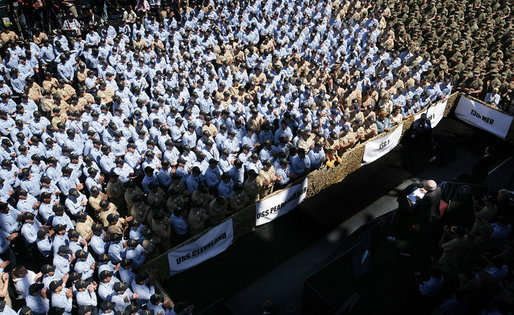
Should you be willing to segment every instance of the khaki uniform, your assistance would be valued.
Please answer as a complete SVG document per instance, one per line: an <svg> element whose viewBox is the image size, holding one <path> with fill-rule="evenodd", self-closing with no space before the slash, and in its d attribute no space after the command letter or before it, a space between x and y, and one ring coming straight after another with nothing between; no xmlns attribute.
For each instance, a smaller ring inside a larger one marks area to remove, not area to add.
<svg viewBox="0 0 514 315"><path fill-rule="evenodd" d="M314 143L313 137L310 137L306 140L303 139L303 137L298 140L297 147L300 148L304 149L306 154L308 154L312 147L313 147Z"/></svg>
<svg viewBox="0 0 514 315"><path fill-rule="evenodd" d="M245 51L244 53L241 49L238 53L234 54L234 59L239 59L243 62L246 62L246 58Z"/></svg>
<svg viewBox="0 0 514 315"><path fill-rule="evenodd" d="M238 90L239 84L235 84L233 85L229 88L228 89L229 93L232 95L237 96L238 94Z"/></svg>
<svg viewBox="0 0 514 315"><path fill-rule="evenodd" d="M64 124L66 122L67 118L65 114L61 114L60 116L55 116L51 119L51 123L53 127L57 129L57 125L60 121L61 122Z"/></svg>
<svg viewBox="0 0 514 315"><path fill-rule="evenodd" d="M117 208L113 203L109 203L108 209L107 210L103 210L98 213L98 216L101 222L104 226L104 227L108 227L109 225L107 218L109 214L118 214L117 209Z"/></svg>
<svg viewBox="0 0 514 315"><path fill-rule="evenodd" d="M178 207L183 207L185 203L185 202L184 198L180 195L173 198L171 196L167 199L166 203L166 207L170 213L172 212L175 207L180 206Z"/></svg>
<svg viewBox="0 0 514 315"><path fill-rule="evenodd" d="M85 93L83 96L78 99L77 107L82 110L86 104L93 104L94 102L94 97L89 93Z"/></svg>
<svg viewBox="0 0 514 315"><path fill-rule="evenodd" d="M155 50L156 48L160 48L161 50L164 49L164 45L162 41L158 39L156 41L154 38L154 42L152 44L152 49Z"/></svg>
<svg viewBox="0 0 514 315"><path fill-rule="evenodd" d="M192 192L187 191L187 188L184 182L180 180L178 181L176 181L172 182L169 188L169 189L173 189L177 190L180 194L184 195L185 194L187 195L191 193Z"/></svg>
<svg viewBox="0 0 514 315"><path fill-rule="evenodd" d="M40 86L37 83L33 82L31 87L28 92L28 98L34 101L37 101L41 99L42 97L42 90Z"/></svg>
<svg viewBox="0 0 514 315"><path fill-rule="evenodd" d="M299 67L297 66L299 65L295 65L294 70L295 68L295 73L296 73L301 76L303 76L309 71L310 63L306 61Z"/></svg>
<svg viewBox="0 0 514 315"><path fill-rule="evenodd" d="M132 202L133 197L138 196L143 196L144 194L144 193L140 188L136 186L134 189L134 190L127 189L124 194L124 199L128 209L131 209L133 205L133 200Z"/></svg>
<svg viewBox="0 0 514 315"><path fill-rule="evenodd" d="M407 90L409 90L415 85L415 81L412 77L405 81L404 85Z"/></svg>
<svg viewBox="0 0 514 315"><path fill-rule="evenodd" d="M267 51L271 51L270 52L274 51L275 47L275 46L271 40L269 40L262 44L260 49L261 53L263 53Z"/></svg>
<svg viewBox="0 0 514 315"><path fill-rule="evenodd" d="M215 137L217 135L218 131L215 125L211 123L209 126L205 125L202 128L202 132L204 131L208 131L212 137Z"/></svg>
<svg viewBox="0 0 514 315"><path fill-rule="evenodd" d="M361 120L361 122L363 122L365 118L364 115L365 114L361 111L358 112L352 111L350 114L351 119L354 120Z"/></svg>
<svg viewBox="0 0 514 315"><path fill-rule="evenodd" d="M70 85L69 84L65 84L63 88L59 87L56 92L56 93L62 100L66 101L72 96L76 94L76 92L74 88Z"/></svg>
<svg viewBox="0 0 514 315"><path fill-rule="evenodd" d="M230 98L229 100L220 100L220 105L222 109L227 109L227 108L231 101L230 102Z"/></svg>
<svg viewBox="0 0 514 315"><path fill-rule="evenodd" d="M366 137L366 133L365 128L361 126L362 127L358 127L356 131L355 129L356 136L359 141L364 141Z"/></svg>
<svg viewBox="0 0 514 315"><path fill-rule="evenodd" d="M368 113L365 117L366 120L371 117L376 121L376 113L373 111L372 111Z"/></svg>
<svg viewBox="0 0 514 315"><path fill-rule="evenodd" d="M96 198L91 195L88 200L89 204L93 209L93 210L98 211L100 208L100 203L103 199L104 198L104 194L103 192L99 192L98 196Z"/></svg>
<svg viewBox="0 0 514 315"><path fill-rule="evenodd" d="M139 41L134 41L134 48L140 48L140 49L145 47L149 45L148 44L142 37Z"/></svg>
<svg viewBox="0 0 514 315"><path fill-rule="evenodd" d="M228 211L228 202L226 202L222 205L221 206L217 203L215 199L209 203L208 209L208 213L210 218L211 225L215 226L221 223L222 221L229 212Z"/></svg>
<svg viewBox="0 0 514 315"><path fill-rule="evenodd" d="M119 234L123 235L123 226L120 218L117 223L113 225L109 225L107 229L108 233L113 234Z"/></svg>
<svg viewBox="0 0 514 315"><path fill-rule="evenodd" d="M18 36L15 32L11 31L5 31L0 34L0 38L4 44L5 44L12 41L13 42L17 41L18 40Z"/></svg>
<svg viewBox="0 0 514 315"><path fill-rule="evenodd" d="M121 210L123 208L124 204L123 202L124 198L124 190L122 182L119 179L114 183L110 181L108 182L106 187L106 191L109 195L109 200L116 205L117 208Z"/></svg>
<svg viewBox="0 0 514 315"><path fill-rule="evenodd" d="M166 195L162 188L158 187L157 191L155 192L150 191L148 194L147 199L148 204L152 206L153 208L154 204L156 206L162 205L165 203L166 199Z"/></svg>
<svg viewBox="0 0 514 315"><path fill-rule="evenodd" d="M276 174L275 169L272 165L268 171L264 171L264 169L259 172L259 174L256 179L256 183L257 185L260 198L261 199L268 195L273 191L274 186L275 172Z"/></svg>
<svg viewBox="0 0 514 315"><path fill-rule="evenodd" d="M87 77L88 68L83 68L85 69L81 72L82 71L77 71L76 75L79 82L81 83L85 82L85 81Z"/></svg>
<svg viewBox="0 0 514 315"><path fill-rule="evenodd" d="M253 78L253 82L255 85L259 85L266 82L267 80L266 76L262 71L261 74L258 76L254 76Z"/></svg>
<svg viewBox="0 0 514 315"><path fill-rule="evenodd" d="M336 157L337 155L337 151L339 148L340 144L339 139L337 140L335 140L331 138L327 138L325 141L324 146L324 150L327 155L330 156Z"/></svg>
<svg viewBox="0 0 514 315"><path fill-rule="evenodd" d="M369 97L367 97L364 101L363 99L363 103L362 105L366 108L370 105L374 107L376 102L373 98Z"/></svg>
<svg viewBox="0 0 514 315"><path fill-rule="evenodd" d="M360 90L356 89L350 93L346 99L346 103L348 107L352 105L352 101L353 99L357 99L359 104L361 104L362 96L362 94Z"/></svg>
<svg viewBox="0 0 514 315"><path fill-rule="evenodd" d="M228 64L232 64L234 61L235 57L232 51L228 49L226 49L225 54L222 56L220 56L220 60L226 60Z"/></svg>
<svg viewBox="0 0 514 315"><path fill-rule="evenodd" d="M250 198L246 193L244 190L238 193L234 192L233 192L229 198L230 207L233 211L234 212L238 211L246 207L250 202Z"/></svg>
<svg viewBox="0 0 514 315"><path fill-rule="evenodd" d="M395 89L397 90L401 88L401 89L405 89L405 85L403 81L400 79L398 79L394 85Z"/></svg>
<svg viewBox="0 0 514 315"><path fill-rule="evenodd" d="M209 217L209 216L204 208L194 208L196 209L191 209L191 210L188 216L188 224L190 228L192 233L195 234L199 233L203 231L205 227L205 222Z"/></svg>
<svg viewBox="0 0 514 315"><path fill-rule="evenodd" d="M386 28L387 24L386 20L385 19L383 15L380 20L378 25L378 29L382 30ZM386 10L388 9L387 7Z"/></svg>
<svg viewBox="0 0 514 315"><path fill-rule="evenodd" d="M195 190L192 195L191 198L191 202L195 202L204 206L207 206L209 201L209 194L202 194L199 190Z"/></svg>
<svg viewBox="0 0 514 315"><path fill-rule="evenodd" d="M61 110L61 115L66 116L66 114L68 110L71 106L66 102L67 101L61 100L59 104L58 104L54 102L57 107Z"/></svg>
<svg viewBox="0 0 514 315"><path fill-rule="evenodd" d="M345 2L343 6L339 12L338 15L338 16L342 21L345 18L348 12L349 8L349 3Z"/></svg>
<svg viewBox="0 0 514 315"><path fill-rule="evenodd" d="M386 97L386 95L390 95L388 96L395 95L397 92L397 87L395 85L391 85L388 89L384 89L382 90L383 96L384 97Z"/></svg>
<svg viewBox="0 0 514 315"><path fill-rule="evenodd" d="M54 107L56 107L55 101L54 100L50 98L45 98L42 103L42 107L43 111L50 113L51 113Z"/></svg>
<svg viewBox="0 0 514 315"><path fill-rule="evenodd" d="M87 239L92 233L92 226L94 223L93 219L89 216L87 216L85 222L77 222L75 230L80 234L83 239Z"/></svg>
<svg viewBox="0 0 514 315"><path fill-rule="evenodd" d="M250 202L254 202L258 200L259 200L258 186L256 180L251 180L249 177L244 183L244 192L248 195L249 199Z"/></svg>
<svg viewBox="0 0 514 315"><path fill-rule="evenodd" d="M264 120L263 116L259 113L258 112L257 117L252 117L248 120L247 125L247 129L250 128L252 128L258 132L259 131L261 126L264 122Z"/></svg>
<svg viewBox="0 0 514 315"><path fill-rule="evenodd" d="M12 307L12 302L9 295L8 290L6 296L2 298L7 306ZM5 281L1 280L4 274L4 272L0 272L0 293L4 288L4 282Z"/></svg>
<svg viewBox="0 0 514 315"><path fill-rule="evenodd" d="M224 101L223 91L220 91L218 90L215 95L215 99L220 102L220 103ZM226 108L227 107L222 104L221 105L222 108ZM228 99L227 103L229 101Z"/></svg>
<svg viewBox="0 0 514 315"><path fill-rule="evenodd" d="M38 45L40 45L43 41L48 40L48 36L44 33L42 32L37 36L33 35L32 39L34 40L32 41Z"/></svg>
<svg viewBox="0 0 514 315"><path fill-rule="evenodd" d="M105 90L102 91L102 90L97 91L97 96L99 96L104 103L108 103L112 102L112 97L114 96L114 92L108 87L106 85Z"/></svg>
<svg viewBox="0 0 514 315"><path fill-rule="evenodd" d="M394 47L394 38L392 37L388 37L382 44L383 47L387 50L392 50Z"/></svg>
<svg viewBox="0 0 514 315"><path fill-rule="evenodd" d="M165 240L164 242L160 242L166 247L167 247L169 242L168 241L171 237L171 220L167 218L165 218L165 219L157 221L152 219L150 224L153 232L155 233L155 235Z"/></svg>
<svg viewBox="0 0 514 315"><path fill-rule="evenodd" d="M377 126L375 123L368 123L367 125L366 123L364 130L365 128L366 137L369 138L373 137L377 135L378 135L378 131Z"/></svg>
<svg viewBox="0 0 514 315"><path fill-rule="evenodd" d="M137 205L133 204L131 208L130 209L130 215L134 218L141 222L142 222L146 213L150 210L150 206L144 202L141 202Z"/></svg>
<svg viewBox="0 0 514 315"><path fill-rule="evenodd" d="M340 147L340 148L338 151L338 155L341 156L347 149L352 147L354 146L356 142L356 138L353 132L352 131L348 131L346 134L339 139Z"/></svg>
<svg viewBox="0 0 514 315"><path fill-rule="evenodd" d="M370 98L374 100L376 104L377 101L378 103L379 98L379 94L378 91L374 90L371 93L371 94Z"/></svg>
<svg viewBox="0 0 514 315"><path fill-rule="evenodd" d="M218 58L220 53L221 53L221 49L220 45L216 45L213 47L213 51Z"/></svg>

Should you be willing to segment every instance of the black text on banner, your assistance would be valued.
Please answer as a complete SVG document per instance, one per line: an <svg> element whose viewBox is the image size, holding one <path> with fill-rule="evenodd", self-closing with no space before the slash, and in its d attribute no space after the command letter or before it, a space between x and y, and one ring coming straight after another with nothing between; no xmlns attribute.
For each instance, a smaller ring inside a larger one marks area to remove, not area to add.
<svg viewBox="0 0 514 315"><path fill-rule="evenodd" d="M170 273L172 276L197 265L213 257L226 250L231 244L233 240L233 224L232 219L229 219L209 231L192 243L187 244L168 253L168 258L170 269Z"/></svg>
<svg viewBox="0 0 514 315"><path fill-rule="evenodd" d="M489 132L501 138L505 139L511 126L513 117L505 113L495 110L475 101L469 99L464 96L461 96L455 111L455 114L457 118L476 127Z"/></svg>
<svg viewBox="0 0 514 315"><path fill-rule="evenodd" d="M302 183L292 186L285 190L277 194L258 202L256 206L256 227L272 221L277 218L287 213L293 209L305 199L307 193L308 181L307 176Z"/></svg>
<svg viewBox="0 0 514 315"><path fill-rule="evenodd" d="M363 165L374 161L386 154L396 147L401 139L403 127L403 122L392 132L385 136L381 137L369 142L365 146L365 150L363 158Z"/></svg>

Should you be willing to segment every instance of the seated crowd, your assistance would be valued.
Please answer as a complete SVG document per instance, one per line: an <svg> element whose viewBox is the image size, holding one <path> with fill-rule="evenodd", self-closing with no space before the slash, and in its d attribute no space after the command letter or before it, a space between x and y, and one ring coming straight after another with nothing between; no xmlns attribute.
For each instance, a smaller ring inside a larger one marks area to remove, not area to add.
<svg viewBox="0 0 514 315"><path fill-rule="evenodd" d="M83 27L71 14L53 37L36 31L31 41L21 41L13 30L1 33L4 57L0 66L0 165L0 217L2 266L9 272L17 292L4 293L4 308L30 306L34 313L70 313L73 307L85 314L101 309L102 314L123 310L130 314L140 309L181 313L186 306L178 302L173 310L151 284L151 277L139 269L147 257L153 257L210 226L218 225L224 218L317 168L343 163L343 152L393 127L420 110L451 95L452 79L442 64L433 65L430 52L419 47L396 46L391 7L370 2L252 1L245 5L214 0L203 8L183 8L180 20L165 11L159 16L127 14L120 26L90 21ZM4 274L4 289L10 279Z"/></svg>

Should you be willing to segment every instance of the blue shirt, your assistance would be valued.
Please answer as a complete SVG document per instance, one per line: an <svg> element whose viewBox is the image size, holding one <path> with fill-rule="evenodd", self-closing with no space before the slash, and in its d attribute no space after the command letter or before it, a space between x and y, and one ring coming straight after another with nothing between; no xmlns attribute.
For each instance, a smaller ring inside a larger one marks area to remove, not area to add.
<svg viewBox="0 0 514 315"><path fill-rule="evenodd" d="M67 177L61 177L58 182L60 190L61 190L63 194L67 196L69 192L70 189L75 188L80 184L80 183L79 179L71 175Z"/></svg>
<svg viewBox="0 0 514 315"><path fill-rule="evenodd" d="M1 229L9 234L16 232L20 228L20 224L17 219L21 212L8 204L7 206L9 210L8 213L0 213L0 227Z"/></svg>
<svg viewBox="0 0 514 315"><path fill-rule="evenodd" d="M54 53L52 45L47 45L49 46L44 45L40 50L40 56L44 63L48 63L53 61L55 58L55 53Z"/></svg>
<svg viewBox="0 0 514 315"><path fill-rule="evenodd" d="M108 250L108 254L112 262L116 264L122 261L122 254L124 250L123 245L121 242L110 242Z"/></svg>
<svg viewBox="0 0 514 315"><path fill-rule="evenodd" d="M244 167L238 168L234 165L230 170L229 172L228 172L231 177L232 181L236 184L243 184L244 180Z"/></svg>
<svg viewBox="0 0 514 315"><path fill-rule="evenodd" d="M381 133L385 131L385 130L383 129L388 128L390 129L392 126L390 121L389 118L386 117L383 121L379 120L376 121L377 129L378 133Z"/></svg>
<svg viewBox="0 0 514 315"><path fill-rule="evenodd" d="M193 193L198 187L202 181L202 177L201 173L200 175L196 177L192 174L191 174L187 177L186 181L186 185L189 192Z"/></svg>
<svg viewBox="0 0 514 315"><path fill-rule="evenodd" d="M153 183L159 184L159 182L157 176L153 175L150 177L149 178L146 174L144 178L143 177L142 185L144 192L147 193L150 191L149 187L150 183L155 182Z"/></svg>
<svg viewBox="0 0 514 315"><path fill-rule="evenodd" d="M323 148L320 150L316 148L313 148L313 149L309 151L308 158L311 164L311 168L314 169L318 169L321 165L323 158L325 157L325 153Z"/></svg>
<svg viewBox="0 0 514 315"><path fill-rule="evenodd" d="M310 160L309 159L306 155L304 159L302 159L297 155L292 158L290 163L291 165L291 172L298 176L302 176L303 175L310 170L311 166Z"/></svg>
<svg viewBox="0 0 514 315"><path fill-rule="evenodd" d="M282 185L286 185L288 184L290 180L289 176L290 174L290 170L288 166L286 169L280 167L276 169L276 176L279 177L279 175L282 179L281 180L277 180L278 183Z"/></svg>
<svg viewBox="0 0 514 315"><path fill-rule="evenodd" d="M59 294L53 293L52 292L51 300L52 306L55 307L63 308L67 313L71 313L72 309L72 298L68 298L66 295L66 288L63 288L61 292Z"/></svg>
<svg viewBox="0 0 514 315"><path fill-rule="evenodd" d="M209 167L205 172L204 176L206 184L209 188L215 188L219 183L220 179L220 175L221 173L218 167L213 168Z"/></svg>
<svg viewBox="0 0 514 315"><path fill-rule="evenodd" d="M186 220L182 217L178 217L173 214L171 215L172 224L173 228L177 234L182 235L184 235L188 230L188 226Z"/></svg>
<svg viewBox="0 0 514 315"><path fill-rule="evenodd" d="M28 307L30 307L33 313L36 314L44 314L48 313L50 305L49 304L49 299L43 299L43 297L39 294L38 294L34 296L32 295L27 295L25 299L26 299L26 303Z"/></svg>
<svg viewBox="0 0 514 315"><path fill-rule="evenodd" d="M218 186L218 191L219 195L224 197L227 199L229 198L233 191L233 187L234 185L231 179L228 183L226 183L223 181L220 182Z"/></svg>

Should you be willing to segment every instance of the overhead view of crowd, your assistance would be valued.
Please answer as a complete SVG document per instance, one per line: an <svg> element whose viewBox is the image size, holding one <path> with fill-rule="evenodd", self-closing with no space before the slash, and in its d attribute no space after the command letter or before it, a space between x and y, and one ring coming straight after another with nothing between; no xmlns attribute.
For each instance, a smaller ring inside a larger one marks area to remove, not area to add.
<svg viewBox="0 0 514 315"><path fill-rule="evenodd" d="M0 308L6 314L29 314L29 308L36 314L112 314L117 311L146 314L188 314L193 306L171 302L155 291L151 276L139 269L146 259L160 254L280 188L318 168L342 164L344 152L392 128L419 111L447 98L457 88L512 114L512 22L508 0L494 6L483 2L401 1L211 1L165 5L153 0L129 3L117 21L108 18L107 5L95 6L78 14L74 2L61 1L49 9L40 1L19 7L16 18L25 26L20 33L12 24L0 33L2 60L0 67L0 230L0 266L4 271L0 285Z"/></svg>

